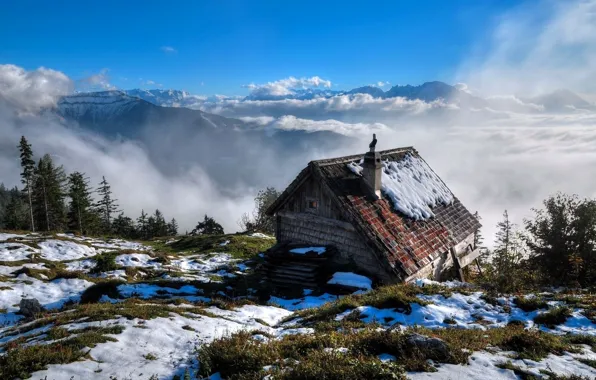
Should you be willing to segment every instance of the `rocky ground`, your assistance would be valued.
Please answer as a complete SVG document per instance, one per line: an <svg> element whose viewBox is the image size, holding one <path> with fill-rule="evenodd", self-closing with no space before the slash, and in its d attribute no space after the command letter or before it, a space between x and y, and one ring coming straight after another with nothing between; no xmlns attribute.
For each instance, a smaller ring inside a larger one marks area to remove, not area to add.
<svg viewBox="0 0 596 380"><path fill-rule="evenodd" d="M596 294L587 290L571 292L561 289L526 295L489 295L469 284L453 282L437 283L430 281L374 288L370 280L352 273L336 273L332 282L351 286L343 291L293 289L291 293L280 294L264 291L255 268L262 259L260 254L275 242L266 235L234 235L178 238L141 243L114 239L91 238L60 234L51 236L0 232L0 379L119 379L228 378L247 379L280 378L286 379L429 378L513 379L517 378L596 379ZM35 302L21 300L37 300L42 309L35 310Z"/></svg>

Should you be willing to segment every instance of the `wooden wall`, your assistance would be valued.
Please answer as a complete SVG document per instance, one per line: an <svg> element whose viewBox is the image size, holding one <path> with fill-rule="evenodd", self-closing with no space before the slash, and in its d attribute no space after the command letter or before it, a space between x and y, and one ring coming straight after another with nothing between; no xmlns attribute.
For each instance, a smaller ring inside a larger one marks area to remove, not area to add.
<svg viewBox="0 0 596 380"><path fill-rule="evenodd" d="M345 221L340 212L330 198L324 193L320 183L314 181L312 177L309 177L299 188L287 202L283 208L284 211L297 212L302 212L316 215L327 218ZM309 207L309 202L316 201L318 206L314 209Z"/></svg>

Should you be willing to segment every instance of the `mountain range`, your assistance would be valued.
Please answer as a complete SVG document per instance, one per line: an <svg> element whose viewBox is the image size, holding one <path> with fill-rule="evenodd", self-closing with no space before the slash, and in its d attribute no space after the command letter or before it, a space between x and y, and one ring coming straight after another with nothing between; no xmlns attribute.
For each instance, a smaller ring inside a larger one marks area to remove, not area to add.
<svg viewBox="0 0 596 380"><path fill-rule="evenodd" d="M378 99L402 98L427 102L433 102L441 100L449 104L453 104L466 108L491 108L497 110L555 112L567 112L580 109L596 110L595 106L578 95L566 89L562 89L535 97L517 96L482 97L440 81L431 81L416 86L410 85L396 85L385 91L377 86L366 86L344 91L311 88L305 89L296 89L285 95L270 95L259 91L245 97L207 96L193 95L185 91L155 89L149 90L135 89L121 91L126 95L144 100L155 105L170 107L183 107L193 109L199 109L204 103L215 103L226 100L247 101L269 101L290 99L301 100L309 100L317 98L331 98L336 96L366 94Z"/></svg>
<svg viewBox="0 0 596 380"><path fill-rule="evenodd" d="M402 98L427 102L441 101L448 104L452 104L462 109L491 109L500 111L529 112L573 112L579 110L589 110L596 111L596 107L578 95L568 90L558 90L549 94L533 97L511 96L482 98L454 86L434 80L417 86L408 85L392 87L386 91L374 86L365 86L346 91L338 91L323 89L298 89L289 94L278 96L263 95L261 91L243 98L216 96L209 97L193 95L185 91L156 89L150 90L135 89L129 90L117 90L74 94L62 97L58 104L58 114L66 119L75 121L83 126L108 134L119 134L132 137L143 126L152 124L161 125L184 124L197 129L214 128L229 130L250 130L256 126L252 123L201 111L204 105L214 105L227 101L244 102L287 99L306 100L317 98L330 98L338 96L356 96L360 94L366 94L379 99Z"/></svg>

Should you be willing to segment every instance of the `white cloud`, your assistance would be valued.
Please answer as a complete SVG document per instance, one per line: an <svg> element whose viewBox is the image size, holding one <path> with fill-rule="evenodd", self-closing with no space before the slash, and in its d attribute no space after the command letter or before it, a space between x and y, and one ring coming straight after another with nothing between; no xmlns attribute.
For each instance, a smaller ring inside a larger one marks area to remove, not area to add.
<svg viewBox="0 0 596 380"><path fill-rule="evenodd" d="M488 44L484 41L479 43L487 46L483 49L486 53L472 54L469 60L463 62L458 76L473 87L485 93L494 95L515 94L534 95L548 92L561 88L569 88L576 91L592 93L596 92L596 0L566 0L564 1L529 2L502 16Z"/></svg>
<svg viewBox="0 0 596 380"><path fill-rule="evenodd" d="M377 88L378 87L382 87L380 88L391 85L389 81L380 81L376 83Z"/></svg>
<svg viewBox="0 0 596 380"><path fill-rule="evenodd" d="M84 91L110 90L116 89L116 86L110 84L109 69L105 68L99 71L99 73L93 74L85 78L81 79L77 82L77 86L79 90Z"/></svg>
<svg viewBox="0 0 596 380"><path fill-rule="evenodd" d="M72 92L73 88L73 83L67 76L60 72L42 67L31 71L27 71L20 67L8 64L6 65L0 65L0 99L7 103L21 112L30 112L38 110L45 107L53 107L56 103L58 97Z"/></svg>
<svg viewBox="0 0 596 380"><path fill-rule="evenodd" d="M249 89L253 95L266 96L281 96L293 94L295 89L303 89L315 87L319 87L330 88L332 84L331 81L323 79L317 76L315 76L308 78L300 78L290 77L276 81L263 84L255 84L253 83L242 86Z"/></svg>
<svg viewBox="0 0 596 380"><path fill-rule="evenodd" d="M385 125L381 123L375 123L371 124L363 123L345 123L334 119L315 121L316 120L301 119L288 115L280 118L270 124L271 128L282 130L300 130L309 132L322 131L329 131L341 134L347 136L368 136L373 133L389 132L389 128Z"/></svg>
<svg viewBox="0 0 596 380"><path fill-rule="evenodd" d="M178 52L174 47L168 46L162 46L161 49L164 53L169 54L174 54Z"/></svg>

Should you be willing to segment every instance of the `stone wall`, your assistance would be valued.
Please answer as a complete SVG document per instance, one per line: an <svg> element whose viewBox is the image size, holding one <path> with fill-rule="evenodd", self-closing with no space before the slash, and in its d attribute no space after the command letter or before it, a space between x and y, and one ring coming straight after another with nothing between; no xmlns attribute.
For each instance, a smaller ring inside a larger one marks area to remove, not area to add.
<svg viewBox="0 0 596 380"><path fill-rule="evenodd" d="M340 253L332 262L339 265L355 265L358 269L372 277L384 282L394 282L395 278L388 273L381 264L375 254L365 244L353 226L349 223L333 219L325 218L312 214L281 211L277 213L277 238L279 242L287 242L318 245L334 245Z"/></svg>

